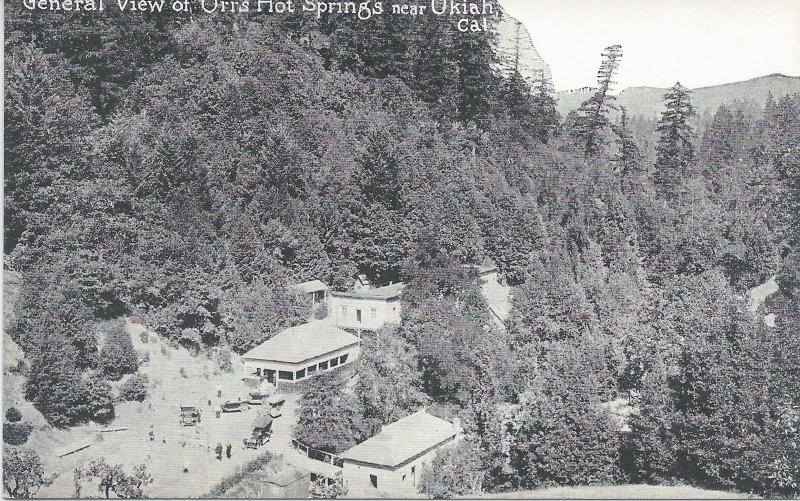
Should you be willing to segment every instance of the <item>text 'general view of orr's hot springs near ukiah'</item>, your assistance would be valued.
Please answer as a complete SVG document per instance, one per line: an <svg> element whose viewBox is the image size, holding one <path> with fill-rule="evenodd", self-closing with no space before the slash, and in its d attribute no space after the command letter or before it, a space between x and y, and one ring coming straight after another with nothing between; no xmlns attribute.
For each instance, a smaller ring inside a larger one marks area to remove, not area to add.
<svg viewBox="0 0 800 501"><path fill-rule="evenodd" d="M5 498L470 499L794 499L800 498L800 5L794 0L601 0L261 0L5 0L4 7L2 493Z"/></svg>

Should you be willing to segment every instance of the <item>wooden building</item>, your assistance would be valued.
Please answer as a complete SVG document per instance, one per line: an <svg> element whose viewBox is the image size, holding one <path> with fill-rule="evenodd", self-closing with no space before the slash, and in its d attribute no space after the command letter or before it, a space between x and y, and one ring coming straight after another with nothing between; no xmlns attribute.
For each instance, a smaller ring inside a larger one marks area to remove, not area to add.
<svg viewBox="0 0 800 501"><path fill-rule="evenodd" d="M264 378L270 382L294 382L303 380L319 372L329 371L356 360L360 352L360 339L326 321L313 320L304 324L284 330L242 356L244 365L253 370L256 375Z"/></svg>
<svg viewBox="0 0 800 501"><path fill-rule="evenodd" d="M394 497L416 494L423 468L430 463L437 451L456 440L460 432L459 426L432 415L423 409L411 415L383 427L380 433L348 450L341 455L343 462L342 477L348 486L348 495L352 497L373 498L383 495Z"/></svg>
<svg viewBox="0 0 800 501"><path fill-rule="evenodd" d="M328 320L334 323L338 327L357 331L364 330L377 330L389 323L400 323L401 317L401 296L403 288L402 282L384 287L354 290L343 292L330 291L328 298Z"/></svg>

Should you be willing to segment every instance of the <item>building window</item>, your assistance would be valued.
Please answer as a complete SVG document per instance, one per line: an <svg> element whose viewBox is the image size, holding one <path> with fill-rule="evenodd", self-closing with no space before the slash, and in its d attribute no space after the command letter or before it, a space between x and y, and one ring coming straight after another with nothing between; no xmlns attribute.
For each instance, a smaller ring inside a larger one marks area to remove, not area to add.
<svg viewBox="0 0 800 501"><path fill-rule="evenodd" d="M370 474L370 482L372 486L372 487L377 488L378 484L377 480L377 476L375 475Z"/></svg>
<svg viewBox="0 0 800 501"><path fill-rule="evenodd" d="M293 376L294 376L293 372L289 371L279 371L279 379L286 380L293 380Z"/></svg>
<svg viewBox="0 0 800 501"><path fill-rule="evenodd" d="M307 369L306 370L309 375L317 370L317 366L315 365L314 365L307 367Z"/></svg>
<svg viewBox="0 0 800 501"><path fill-rule="evenodd" d="M327 370L328 368L328 362L326 361L324 362L320 362L319 365L319 369L322 370Z"/></svg>
<svg viewBox="0 0 800 501"><path fill-rule="evenodd" d="M306 373L305 369L301 369L296 372L296 379L301 379L305 377Z"/></svg>
<svg viewBox="0 0 800 501"><path fill-rule="evenodd" d="M337 357L330 360L330 365L331 367L335 367L339 365L339 361L338 357Z"/></svg>
<svg viewBox="0 0 800 501"><path fill-rule="evenodd" d="M348 357L348 354L345 354L339 357L339 359L341 364L343 364L347 361Z"/></svg>

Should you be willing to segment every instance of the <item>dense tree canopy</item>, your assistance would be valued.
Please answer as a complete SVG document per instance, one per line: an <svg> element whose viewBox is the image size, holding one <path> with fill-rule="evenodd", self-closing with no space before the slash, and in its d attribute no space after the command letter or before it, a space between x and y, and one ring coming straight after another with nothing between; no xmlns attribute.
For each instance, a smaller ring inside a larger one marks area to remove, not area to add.
<svg viewBox="0 0 800 501"><path fill-rule="evenodd" d="M446 16L375 16L364 23L346 15L282 16L37 15L15 2L6 5L5 214L6 265L23 277L8 332L24 351L25 395L55 427L113 418L110 380L136 370L130 338L118 318L135 315L166 340L199 353L217 349L243 353L280 330L308 318L306 300L290 291L292 284L316 278L345 291L361 273L378 285L404 280L402 323L366 336L350 383L326 375L311 379L304 389L296 438L324 451L341 452L424 405L463 420L473 461L444 454L436 460L443 470L426 478L427 493L440 496L554 484L671 480L778 495L797 495L796 428L798 299L800 295L800 97L772 95L763 109L729 102L712 117L694 117L689 92L678 84L668 92L660 122L615 113L611 91L622 53L618 45L605 49L596 93L562 124L548 83L497 72L491 32L461 33ZM511 290L510 316L502 323L490 311L474 266L492 261ZM632 391L642 394L633 434L621 463L616 428L602 405ZM776 327L767 329L746 305L747 291L775 275L780 289L762 308L776 314ZM119 471L98 463L94 473L113 479ZM98 326L118 325L103 337Z"/></svg>

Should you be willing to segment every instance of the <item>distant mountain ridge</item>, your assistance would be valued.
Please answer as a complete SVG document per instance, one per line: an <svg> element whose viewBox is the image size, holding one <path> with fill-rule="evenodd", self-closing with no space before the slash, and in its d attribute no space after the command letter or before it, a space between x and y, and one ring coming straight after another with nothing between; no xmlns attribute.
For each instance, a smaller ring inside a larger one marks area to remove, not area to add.
<svg viewBox="0 0 800 501"><path fill-rule="evenodd" d="M698 115L713 114L721 104L732 104L737 101L750 101L762 108L770 91L776 99L786 94L800 93L800 78L777 73L742 81L692 89L692 102L697 110ZM627 88L618 94L616 104L625 107L630 115L651 118L659 118L664 108L663 95L669 90L665 88L640 86ZM569 91L557 92L559 112L564 115L577 108L595 92L593 88L588 87Z"/></svg>

